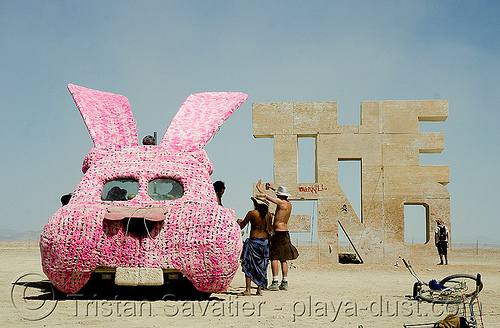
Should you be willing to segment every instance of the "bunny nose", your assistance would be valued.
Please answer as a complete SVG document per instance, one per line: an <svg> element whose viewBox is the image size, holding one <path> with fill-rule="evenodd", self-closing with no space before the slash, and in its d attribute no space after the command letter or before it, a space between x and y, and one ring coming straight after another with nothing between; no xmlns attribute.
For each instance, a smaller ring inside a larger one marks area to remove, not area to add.
<svg viewBox="0 0 500 328"><path fill-rule="evenodd" d="M152 207L148 208L124 206L110 206L107 210L104 216L104 220L115 221L120 221L127 233L130 233L138 237L142 237L147 235L151 236L152 232L159 223L164 221L166 217L166 210L162 207Z"/></svg>
<svg viewBox="0 0 500 328"><path fill-rule="evenodd" d="M152 221L157 222L165 220L166 216L166 209L162 207L150 207L146 208L140 207L118 206L109 206L104 216L104 219L115 221L130 218L139 218L144 219L148 221Z"/></svg>

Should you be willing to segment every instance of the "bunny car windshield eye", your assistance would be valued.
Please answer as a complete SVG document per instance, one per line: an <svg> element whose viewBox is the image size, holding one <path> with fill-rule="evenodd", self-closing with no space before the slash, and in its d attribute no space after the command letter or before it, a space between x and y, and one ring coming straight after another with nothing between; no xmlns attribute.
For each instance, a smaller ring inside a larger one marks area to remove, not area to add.
<svg viewBox="0 0 500 328"><path fill-rule="evenodd" d="M168 178L158 178L151 180L148 184L148 195L154 200L164 201L165 200L174 200L182 197L184 193L183 187L181 183L175 180Z"/></svg>
<svg viewBox="0 0 500 328"><path fill-rule="evenodd" d="M126 201L132 199L137 195L139 187L139 183L137 180L130 178L118 178L113 180L108 181L104 184L101 196L101 200L108 201Z"/></svg>

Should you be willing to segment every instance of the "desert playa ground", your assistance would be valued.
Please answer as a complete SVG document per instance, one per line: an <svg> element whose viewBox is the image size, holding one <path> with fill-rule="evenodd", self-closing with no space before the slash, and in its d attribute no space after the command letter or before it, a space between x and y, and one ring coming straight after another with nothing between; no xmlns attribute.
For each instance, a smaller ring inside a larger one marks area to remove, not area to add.
<svg viewBox="0 0 500 328"><path fill-rule="evenodd" d="M347 327L403 327L403 323L415 323L434 322L456 311L456 307L417 302L409 299L415 279L400 262L395 266L396 260L383 264L350 264L333 266L312 266L301 263L300 258L293 264L289 272L290 290L276 292L264 291L263 296L238 296L244 289L244 277L240 269L227 292L214 294L209 301L115 301L83 299L48 302L39 307L39 303L20 303L16 299L17 309L11 299L12 282L24 273L43 276L37 243L0 243L1 264L0 287L0 327L63 327L74 326L97 327L109 326L132 327L260 327L289 326L306 327L326 326ZM482 274L484 286L479 298L482 308L482 318L485 327L500 327L500 249L453 249L450 253L450 266L436 266L437 258L411 262L422 280L439 279L455 273ZM54 306L53 310L48 316L46 312ZM26 320L46 317L35 321Z"/></svg>

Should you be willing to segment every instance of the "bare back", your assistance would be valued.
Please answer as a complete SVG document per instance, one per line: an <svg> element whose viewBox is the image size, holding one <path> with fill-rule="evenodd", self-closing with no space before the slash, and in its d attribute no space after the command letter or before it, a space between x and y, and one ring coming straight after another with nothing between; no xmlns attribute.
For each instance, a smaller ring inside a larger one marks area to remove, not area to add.
<svg viewBox="0 0 500 328"><path fill-rule="evenodd" d="M288 231L288 222L291 214L292 206L289 201L273 197L273 200L269 199L277 205L275 213L274 222L273 227L275 231Z"/></svg>
<svg viewBox="0 0 500 328"><path fill-rule="evenodd" d="M275 231L288 231L288 222L291 214L292 206L285 196L285 198L281 198L281 196L273 197L263 191L261 187L261 180L259 180L256 187L260 193L265 194L266 199L277 205L274 218L273 229Z"/></svg>
<svg viewBox="0 0 500 328"><path fill-rule="evenodd" d="M267 221L265 220L272 220L268 217L270 214L265 218L261 218L259 213L256 209L248 212L244 220L240 224L241 228L244 228L249 221L251 226L250 238L267 238L268 234L266 229Z"/></svg>

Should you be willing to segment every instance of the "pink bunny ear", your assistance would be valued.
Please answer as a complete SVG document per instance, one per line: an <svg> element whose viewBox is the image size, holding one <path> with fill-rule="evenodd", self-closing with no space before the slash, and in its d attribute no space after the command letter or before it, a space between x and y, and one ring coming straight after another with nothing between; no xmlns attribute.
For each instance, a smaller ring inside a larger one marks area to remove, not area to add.
<svg viewBox="0 0 500 328"><path fill-rule="evenodd" d="M68 88L84 120L96 148L106 149L115 146L138 146L138 138L134 119L129 104L128 100L125 96L90 89L75 85L69 83Z"/></svg>
<svg viewBox="0 0 500 328"><path fill-rule="evenodd" d="M194 151L202 149L208 141L228 117L249 97L245 93L231 92L208 92L190 95L183 104L169 126L162 140L161 145L167 145L172 148L178 150Z"/></svg>

